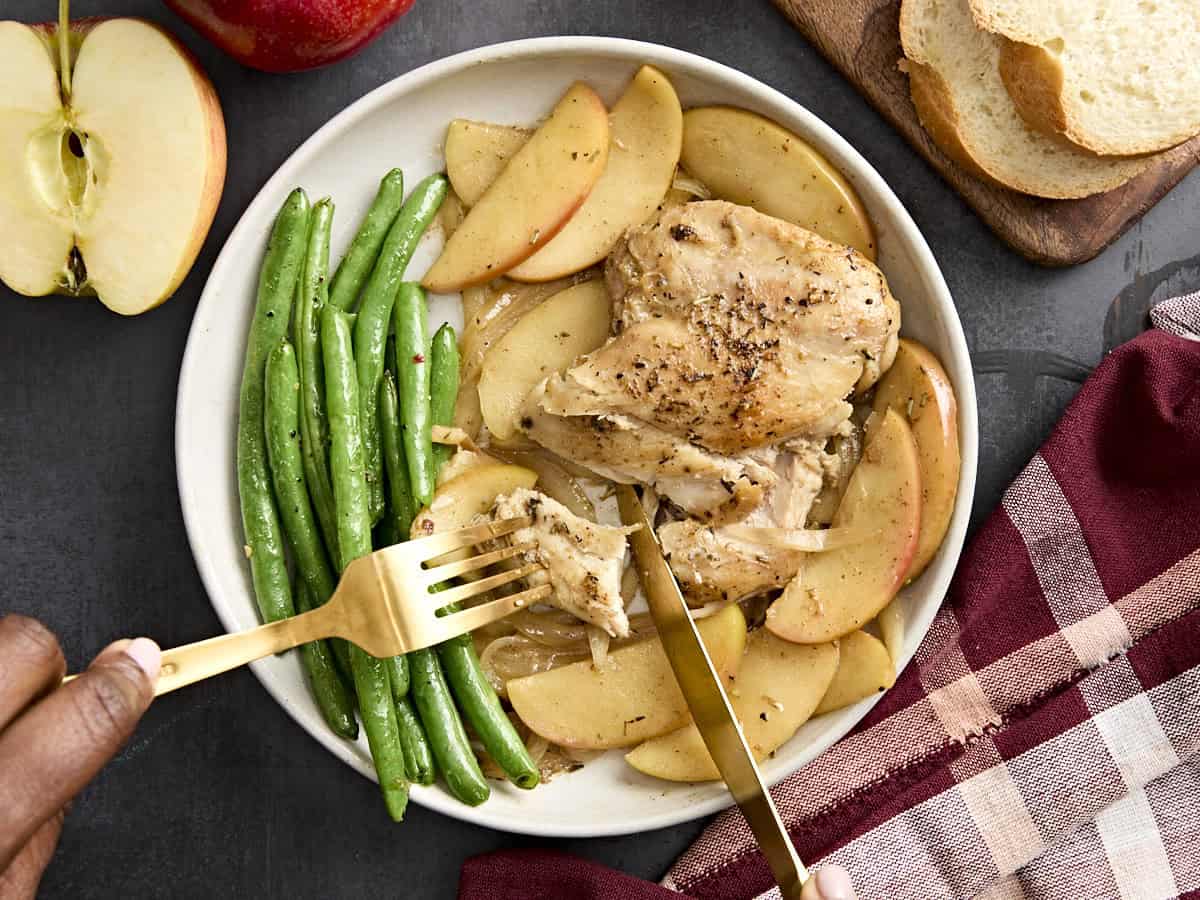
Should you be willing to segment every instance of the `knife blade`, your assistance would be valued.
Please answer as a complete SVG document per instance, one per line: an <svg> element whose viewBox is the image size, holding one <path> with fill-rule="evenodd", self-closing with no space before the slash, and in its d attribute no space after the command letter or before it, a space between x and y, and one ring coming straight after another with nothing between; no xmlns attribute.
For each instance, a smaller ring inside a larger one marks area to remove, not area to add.
<svg viewBox="0 0 1200 900"><path fill-rule="evenodd" d="M753 832L785 900L797 900L808 874L789 838L744 737L738 721L643 507L632 485L616 485L616 490L622 523L642 526L629 536L637 569L660 639L682 693L710 755Z"/></svg>

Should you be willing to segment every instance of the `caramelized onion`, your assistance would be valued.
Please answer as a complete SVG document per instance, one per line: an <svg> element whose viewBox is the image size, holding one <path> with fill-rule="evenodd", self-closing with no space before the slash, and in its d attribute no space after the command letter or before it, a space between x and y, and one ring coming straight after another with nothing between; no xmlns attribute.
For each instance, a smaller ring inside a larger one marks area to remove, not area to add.
<svg viewBox="0 0 1200 900"><path fill-rule="evenodd" d="M849 527L821 529L796 529L739 525L727 525L720 529L721 534L739 540L782 549L805 552L821 552L862 542L872 537L872 533Z"/></svg>
<svg viewBox="0 0 1200 900"><path fill-rule="evenodd" d="M492 451L499 457L510 463L522 466L535 472L538 477L537 487L544 493L565 506L573 514L594 522L596 518L595 508L585 491L563 466L543 452L539 451L506 450L501 449Z"/></svg>
<svg viewBox="0 0 1200 900"><path fill-rule="evenodd" d="M548 647L537 643L522 635L512 635L498 638L489 643L480 654L480 664L486 677L500 696L507 696L506 685L509 680L546 671L587 658L586 645L581 651Z"/></svg>
<svg viewBox="0 0 1200 900"><path fill-rule="evenodd" d="M605 666L608 660L608 655L611 637L605 630L594 625L588 625L586 629L589 648L593 664L597 669Z"/></svg>
<svg viewBox="0 0 1200 900"><path fill-rule="evenodd" d="M587 634L585 624L574 616L558 610L536 611L530 608L518 611L507 617L507 621L524 636L541 645L556 648L586 649Z"/></svg>

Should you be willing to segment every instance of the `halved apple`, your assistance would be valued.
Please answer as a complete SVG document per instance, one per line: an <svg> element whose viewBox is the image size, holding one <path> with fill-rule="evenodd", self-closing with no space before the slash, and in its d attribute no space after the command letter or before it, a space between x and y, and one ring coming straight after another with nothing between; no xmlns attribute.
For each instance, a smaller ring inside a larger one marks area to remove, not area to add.
<svg viewBox="0 0 1200 900"><path fill-rule="evenodd" d="M825 693L813 714L819 715L851 705L865 698L885 691L895 683L896 673L892 658L884 644L869 633L858 629L838 641L840 655L836 672Z"/></svg>
<svg viewBox="0 0 1200 900"><path fill-rule="evenodd" d="M411 536L415 538L467 527L477 516L487 513L492 507L496 498L519 488L532 488L538 479L535 473L523 467L496 462L469 467L459 475L438 486L430 504L416 516L411 527Z"/></svg>
<svg viewBox="0 0 1200 900"><path fill-rule="evenodd" d="M652 66L642 66L610 113L611 144L606 168L584 203L563 228L547 245L508 273L515 280L539 282L552 280L584 269L605 258L625 231L646 221L662 201L671 184L680 156L682 136L682 109L670 79Z"/></svg>
<svg viewBox="0 0 1200 900"><path fill-rule="evenodd" d="M569 288L554 295L522 317L513 328L490 349L484 359L478 390L483 419L491 434L502 441L508 440L519 432L519 411L525 398L536 385L549 375L566 371L578 357L599 347L609 335L611 322L611 303L603 281L596 279Z"/></svg>
<svg viewBox="0 0 1200 900"><path fill-rule="evenodd" d="M551 240L581 205L604 170L608 155L609 131L607 112L598 95L584 83L576 83L564 94L548 118L510 160L449 239L423 281L425 287L434 292L451 292L498 277L526 259Z"/></svg>
<svg viewBox="0 0 1200 900"><path fill-rule="evenodd" d="M763 759L792 737L800 726L810 718L838 670L839 650L837 644L801 645L782 640L760 628L747 638L745 655L736 676L726 681L730 699L748 745L757 760ZM642 744L625 756L631 766L646 774L667 780L692 782L718 779L720 775L695 725L690 725Z"/></svg>
<svg viewBox="0 0 1200 900"><path fill-rule="evenodd" d="M873 408L878 413L888 408L898 410L910 423L917 446L921 475L923 498L920 539L906 579L913 580L921 574L938 550L945 536L954 508L961 465L957 421L957 404L954 390L945 371L935 356L919 342L901 338L894 363L877 385Z"/></svg>
<svg viewBox="0 0 1200 900"><path fill-rule="evenodd" d="M504 169L508 162L527 141L532 133L531 129L455 118L448 127L444 147L447 175L455 192L467 207L474 206L486 190Z"/></svg>
<svg viewBox="0 0 1200 900"><path fill-rule="evenodd" d="M681 164L709 188L716 197L752 207L764 213L810 229L828 240L851 246L873 261L877 255L872 224L855 191L834 166L801 138L768 119L746 110L722 106L693 108L685 113Z"/></svg>
<svg viewBox="0 0 1200 900"><path fill-rule="evenodd" d="M597 669L589 659L507 682L508 696L517 715L533 732L559 745L583 749L601 749L629 746L683 726L691 717L659 639L652 638L610 652L607 665ZM746 642L746 622L738 606L733 605L696 623L715 667L724 677L737 672Z"/></svg>
<svg viewBox="0 0 1200 900"><path fill-rule="evenodd" d="M922 504L919 460L915 441L906 420L895 409L888 409L866 444L861 461L854 470L831 525L861 530L866 540L807 557L800 571L766 613L766 627L780 637L797 643L815 644L834 640L860 628L890 602L902 584L917 548Z"/></svg>
<svg viewBox="0 0 1200 900"><path fill-rule="evenodd" d="M72 23L67 36L74 62L62 79L58 26L0 22L0 177L0 278L14 290L33 297L47 294L96 295L113 311L130 316L154 307L170 296L188 272L209 229L222 190L225 168L225 130L214 88L187 51L162 29L143 20L120 18Z"/></svg>

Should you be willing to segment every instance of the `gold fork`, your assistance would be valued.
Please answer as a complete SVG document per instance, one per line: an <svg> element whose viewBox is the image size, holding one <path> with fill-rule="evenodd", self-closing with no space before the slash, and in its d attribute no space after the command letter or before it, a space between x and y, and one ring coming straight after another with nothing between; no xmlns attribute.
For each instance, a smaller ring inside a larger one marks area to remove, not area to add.
<svg viewBox="0 0 1200 900"><path fill-rule="evenodd" d="M532 549L533 544L519 544L447 561L446 555L514 532L532 524L532 518L521 516L426 537L392 546L353 561L345 570L334 594L326 604L301 615L164 651L160 674L154 690L156 696L315 640L332 637L347 639L375 657L388 657L428 647L477 629L547 597L552 590L544 584L439 617L436 612L450 605L467 601L541 570L538 564L527 564L436 592L430 589L458 576L475 573Z"/></svg>

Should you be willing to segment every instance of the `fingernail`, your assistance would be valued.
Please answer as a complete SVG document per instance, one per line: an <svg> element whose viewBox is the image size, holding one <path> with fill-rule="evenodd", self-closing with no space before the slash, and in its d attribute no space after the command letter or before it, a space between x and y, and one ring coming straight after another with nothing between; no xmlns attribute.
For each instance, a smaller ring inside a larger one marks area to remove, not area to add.
<svg viewBox="0 0 1200 900"><path fill-rule="evenodd" d="M841 866L824 866L815 873L816 884L822 900L854 900L855 896L853 887L848 873Z"/></svg>
<svg viewBox="0 0 1200 900"><path fill-rule="evenodd" d="M159 675L161 664L161 651L159 647L152 639L141 637L132 641L123 649L123 653L132 659L145 674L150 681L155 681Z"/></svg>

